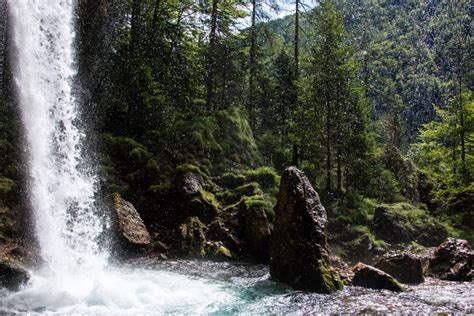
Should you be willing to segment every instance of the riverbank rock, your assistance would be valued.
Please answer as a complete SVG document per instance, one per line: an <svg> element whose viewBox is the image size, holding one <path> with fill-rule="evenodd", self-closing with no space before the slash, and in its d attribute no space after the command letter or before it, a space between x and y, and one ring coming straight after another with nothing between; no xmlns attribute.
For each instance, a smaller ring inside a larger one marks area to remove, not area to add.
<svg viewBox="0 0 474 316"><path fill-rule="evenodd" d="M439 245L447 236L447 232L444 226L432 217L425 211L407 203L399 203L395 204L387 204L376 206L373 222L373 229L377 237L387 242L396 244L399 243L408 243L415 240L417 243L426 247L433 247Z"/></svg>
<svg viewBox="0 0 474 316"><path fill-rule="evenodd" d="M206 226L200 221L198 217L189 217L179 226L179 230L181 243L181 249L182 253L186 255L193 256L198 255L202 257L205 256L206 252L205 247L206 249Z"/></svg>
<svg viewBox="0 0 474 316"><path fill-rule="evenodd" d="M243 227L244 235L247 251L256 259L260 262L268 263L269 259L269 248L271 233L271 229L270 224L264 209L261 204L255 202L250 199L243 199L240 206L241 224Z"/></svg>
<svg viewBox="0 0 474 316"><path fill-rule="evenodd" d="M205 190L204 187L205 182L201 176L192 172L186 172L182 177L178 185L179 189L179 194L178 209L181 214L183 219L196 216L202 221L209 224L217 215L219 210L219 206L215 197L212 193Z"/></svg>
<svg viewBox="0 0 474 316"><path fill-rule="evenodd" d="M391 275L401 282L408 284L416 284L424 282L422 263L418 257L410 254L402 253L403 254L388 255L382 258L376 263L374 267L383 271Z"/></svg>
<svg viewBox="0 0 474 316"><path fill-rule="evenodd" d="M449 237L445 240L436 250L433 256L430 260L428 268L429 275L436 277L443 280L456 281L471 281L473 276L472 273L472 266L474 255L469 243L465 240L457 239Z"/></svg>
<svg viewBox="0 0 474 316"><path fill-rule="evenodd" d="M113 202L116 218L116 225L120 239L128 246L133 247L141 247L149 245L151 242L151 237L139 214L133 205L129 202L121 198L119 194L115 193L113 196Z"/></svg>
<svg viewBox="0 0 474 316"><path fill-rule="evenodd" d="M397 280L390 275L386 273L381 270L368 265L362 263L358 263L353 269L354 275L352 282L353 285L363 287L375 289L384 289L396 292L402 292L403 289Z"/></svg>
<svg viewBox="0 0 474 316"><path fill-rule="evenodd" d="M5 288L11 291L17 291L21 286L25 284L29 281L30 277L29 273L25 270L9 262L5 261L0 261L0 286Z"/></svg>
<svg viewBox="0 0 474 316"><path fill-rule="evenodd" d="M298 289L323 293L330 293L342 288L342 283L334 271L329 265L328 247L325 232L327 218L325 209L321 203L318 195L303 172L294 167L290 167L283 172L278 197L278 201L275 207L275 218L274 231L271 241L270 274L276 279Z"/></svg>

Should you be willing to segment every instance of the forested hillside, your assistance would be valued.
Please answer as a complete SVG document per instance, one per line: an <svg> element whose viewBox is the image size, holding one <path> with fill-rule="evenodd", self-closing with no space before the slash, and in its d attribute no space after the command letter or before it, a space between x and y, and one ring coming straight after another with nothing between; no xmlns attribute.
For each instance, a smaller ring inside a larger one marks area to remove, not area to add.
<svg viewBox="0 0 474 316"><path fill-rule="evenodd" d="M453 235L472 239L474 192L474 121L472 49L472 6L469 0L358 0L322 0L313 10L296 0L295 13L282 19L270 21L271 9L260 1L218 0L203 1L147 0L79 1L77 16L78 82L77 96L83 105L84 123L91 132L87 135L98 150L99 169L105 192L117 192L135 204L151 231L159 235L161 227L172 227L191 214L206 222L206 217L256 206L261 207L272 222L280 171L294 164L304 171L321 196L330 218L331 242L356 242L365 235L376 247L398 242L386 238L372 226L376 205L383 204L391 211L405 216L400 225L415 235L402 242L420 241L415 232L435 223ZM6 96L1 101L1 198L7 205L20 198L13 188L21 182L22 174L17 164L21 156L16 142L18 123L11 103ZM197 173L204 183L198 194L199 206L184 210L176 191L187 172ZM5 94L13 95L5 83ZM277 10L278 0L271 5Z"/></svg>

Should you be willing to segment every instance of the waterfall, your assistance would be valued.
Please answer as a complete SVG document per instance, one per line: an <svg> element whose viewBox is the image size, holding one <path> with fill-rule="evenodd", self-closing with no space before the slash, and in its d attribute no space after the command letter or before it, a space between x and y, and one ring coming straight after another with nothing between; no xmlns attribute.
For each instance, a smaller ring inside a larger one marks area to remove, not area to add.
<svg viewBox="0 0 474 316"><path fill-rule="evenodd" d="M30 199L34 217L36 234L40 247L41 256L51 271L74 272L79 269L86 271L93 269L99 269L105 264L107 257L99 245L99 239L103 231L104 219L98 210L94 197L98 180L90 164L85 160L84 143L84 131L80 126L80 113L78 103L73 94L73 80L76 74L74 43L75 36L74 25L74 0L9 0L8 4L15 54L14 58L15 68L14 76L27 145L26 147L30 180L29 185Z"/></svg>

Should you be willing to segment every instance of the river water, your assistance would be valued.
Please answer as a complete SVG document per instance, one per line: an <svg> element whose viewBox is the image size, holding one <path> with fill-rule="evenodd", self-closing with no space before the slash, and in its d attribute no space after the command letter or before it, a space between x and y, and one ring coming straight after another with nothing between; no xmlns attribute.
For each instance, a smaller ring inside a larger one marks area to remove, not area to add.
<svg viewBox="0 0 474 316"><path fill-rule="evenodd" d="M325 295L295 291L285 285L271 280L268 267L263 265L183 260L151 263L137 262L118 268L111 267L99 274L69 276L64 279L55 279L36 271L31 283L17 293L4 293L0 301L0 312L21 313L117 315L179 315L183 314L202 315L261 314L379 313L409 313L419 314L448 313L465 314L474 313L474 283L448 282L428 279L425 283L415 286L406 286L406 291L402 293L395 293L383 290L373 290L348 286L343 290L331 295Z"/></svg>

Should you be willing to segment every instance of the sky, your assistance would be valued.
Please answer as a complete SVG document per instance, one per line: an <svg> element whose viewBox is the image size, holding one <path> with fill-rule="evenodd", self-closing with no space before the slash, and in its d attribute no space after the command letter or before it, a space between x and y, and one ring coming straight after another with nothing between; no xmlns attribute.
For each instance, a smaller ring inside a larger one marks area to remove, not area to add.
<svg viewBox="0 0 474 316"><path fill-rule="evenodd" d="M277 3L280 8L280 12L271 12L271 10L269 10L273 20L274 19L275 19L283 17L290 14L293 14L295 9L295 1L293 0L276 0L275 2ZM304 11L314 7L316 5L316 1L314 0L301 0L300 3L302 4L301 9L304 13Z"/></svg>

